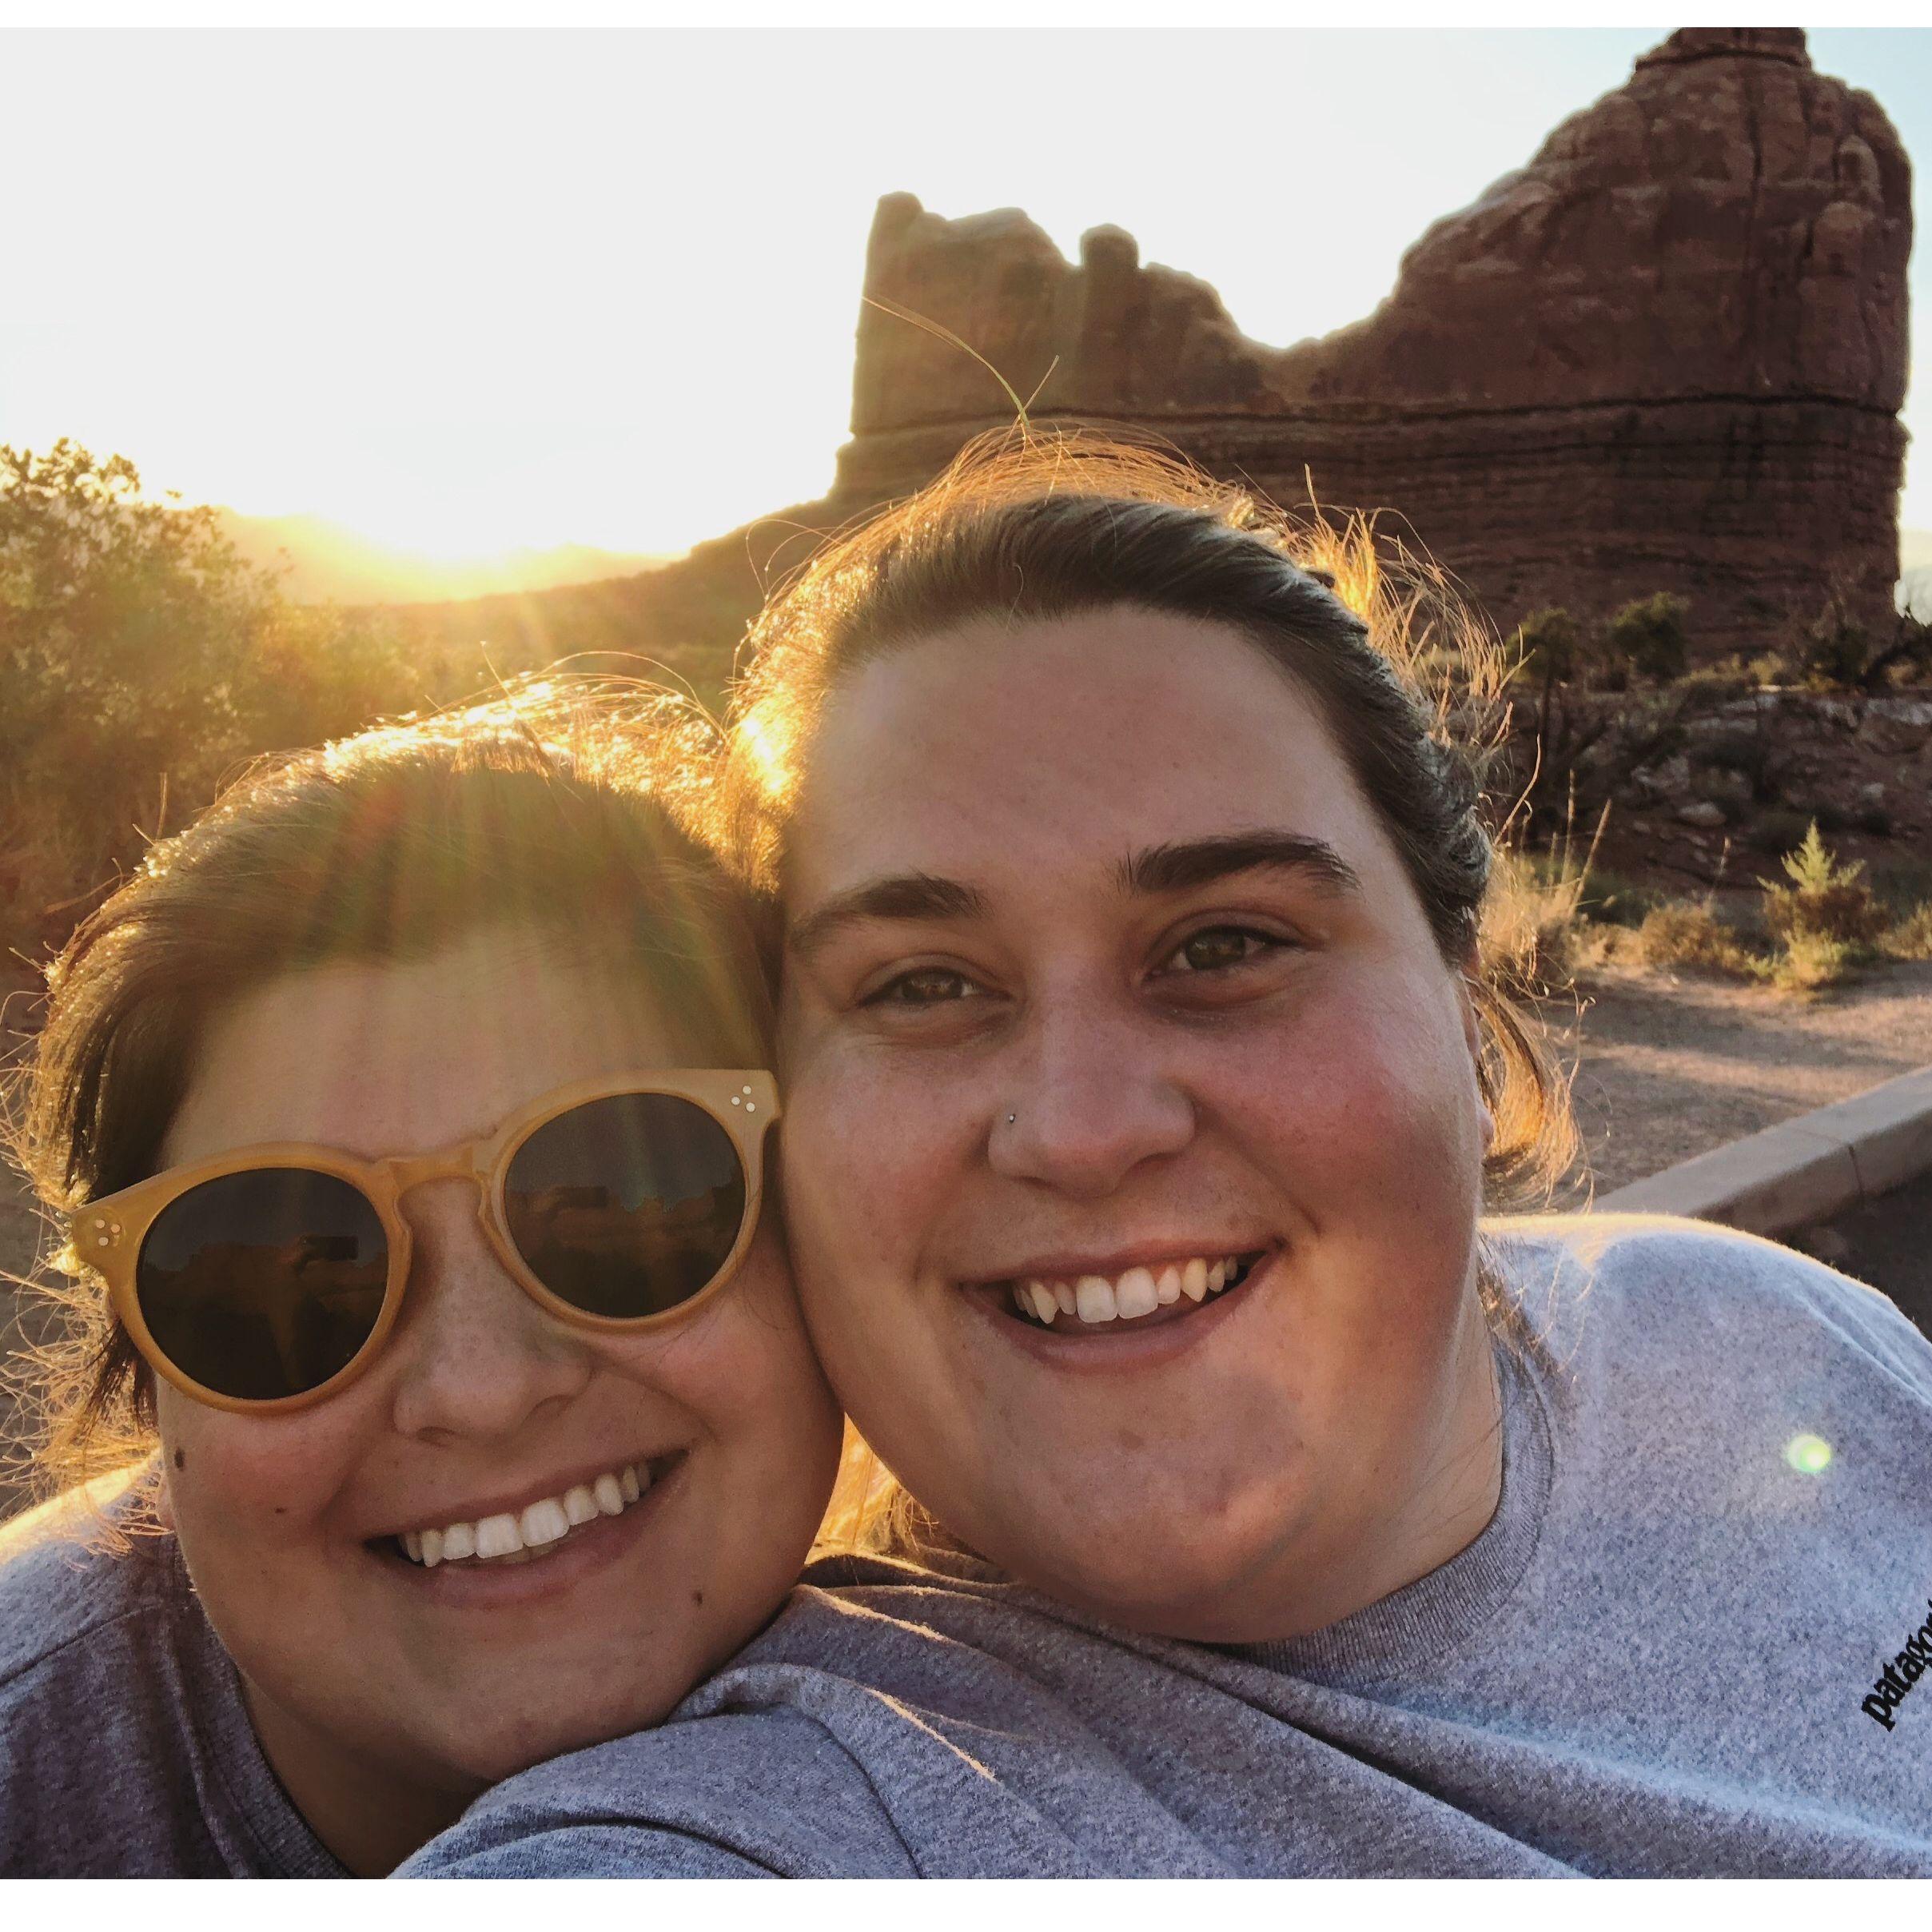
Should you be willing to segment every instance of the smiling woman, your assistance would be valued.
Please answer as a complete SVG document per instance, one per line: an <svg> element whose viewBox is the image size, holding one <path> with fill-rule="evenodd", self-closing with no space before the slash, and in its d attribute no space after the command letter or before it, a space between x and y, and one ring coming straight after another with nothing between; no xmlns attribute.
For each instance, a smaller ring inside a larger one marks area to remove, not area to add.
<svg viewBox="0 0 1932 1932"><path fill-rule="evenodd" d="M1145 455L1057 440L968 462L826 553L764 613L739 719L738 842L783 914L786 1214L807 1325L847 1412L911 1495L875 1556L833 1567L682 1713L718 1715L528 1774L479 1805L417 1869L1074 1875L1932 1873L1932 1758L1887 1756L1858 1697L1924 1599L1932 1350L1882 1296L1761 1242L1666 1221L1479 1219L1562 1149L1563 1110L1521 1028L1487 985L1476 940L1492 853L1467 733L1480 677L1431 703L1400 596L1376 593L1363 550L1317 547L1238 492ZM1783 1456L1801 1430L1861 1444L1855 1484ZM1754 1669L1712 1707L1712 1659L1742 1654Z"/></svg>
<svg viewBox="0 0 1932 1932"><path fill-rule="evenodd" d="M776 1113L764 984L740 898L665 802L684 746L647 719L532 697L350 739L244 782L102 906L66 950L22 1093L26 1161L69 1234L70 1340L50 1361L50 1480L122 1464L99 1521L72 1490L0 1542L0 1874L336 1874L386 1871L491 1783L548 1755L655 1722L773 1614L817 1528L835 1468L839 1420L805 1340L779 1240L760 1211L767 1128Z"/></svg>

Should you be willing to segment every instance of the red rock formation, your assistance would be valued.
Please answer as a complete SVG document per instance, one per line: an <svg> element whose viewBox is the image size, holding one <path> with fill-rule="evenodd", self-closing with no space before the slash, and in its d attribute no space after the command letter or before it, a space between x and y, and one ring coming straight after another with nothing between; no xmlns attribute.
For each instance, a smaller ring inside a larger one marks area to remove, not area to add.
<svg viewBox="0 0 1932 1932"><path fill-rule="evenodd" d="M1639 60L1630 82L1558 127L1530 164L1430 229L1407 253L1393 293L1364 321L1282 351L1245 339L1205 283L1139 261L1133 238L1115 228L1089 232L1076 267L1018 210L946 221L902 194L881 201L869 247L866 293L940 323L974 345L1046 419L1126 420L1157 428L1213 470L1243 475L1285 502L1305 501L1307 476L1324 504L1394 511L1504 625L1545 603L1597 614L1661 588L1688 597L1700 654L1766 647L1787 612L1811 613L1834 580L1882 622L1898 570L1896 513L1905 438L1897 418L1906 376L1905 269L1911 236L1910 165L1886 116L1870 97L1813 70L1799 30L1689 29ZM918 487L973 433L1013 417L995 379L958 349L868 305L859 322L853 425L827 510L837 516Z"/></svg>

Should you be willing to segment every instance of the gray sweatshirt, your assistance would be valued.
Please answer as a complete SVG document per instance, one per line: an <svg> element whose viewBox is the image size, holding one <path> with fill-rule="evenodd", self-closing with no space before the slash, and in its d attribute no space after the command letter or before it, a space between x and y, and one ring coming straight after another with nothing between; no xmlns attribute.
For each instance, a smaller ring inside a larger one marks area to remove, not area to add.
<svg viewBox="0 0 1932 1932"><path fill-rule="evenodd" d="M1932 1347L1881 1294L1767 1242L1692 1224L1601 1217L1497 1225L1498 1256L1542 1345L1498 1358L1504 1397L1504 1489L1496 1517L1469 1548L1424 1578L1320 1631L1279 1643L1217 1647L1131 1635L1065 1607L966 1559L940 1568L857 1559L816 1566L776 1623L659 1729L552 1762L498 1787L403 1870L415 1875L1932 1875Z"/></svg>
<svg viewBox="0 0 1932 1932"><path fill-rule="evenodd" d="M84 1540L90 1508L79 1493L0 1529L0 1877L339 1877L345 1870L316 1838L269 1768L249 1723L237 1671L197 1599L173 1538L147 1533L118 1552Z"/></svg>

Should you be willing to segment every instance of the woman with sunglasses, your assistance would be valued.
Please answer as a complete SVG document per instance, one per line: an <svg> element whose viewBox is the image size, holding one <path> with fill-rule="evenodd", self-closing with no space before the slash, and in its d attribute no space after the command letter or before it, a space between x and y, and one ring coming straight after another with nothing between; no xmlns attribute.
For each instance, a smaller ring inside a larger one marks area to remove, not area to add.
<svg viewBox="0 0 1932 1932"><path fill-rule="evenodd" d="M771 1617L799 1568L833 1482L840 1423L801 1328L779 1237L760 1208L767 1133L776 1111L762 980L740 901L661 799L685 747L572 702L547 716L530 700L368 733L245 781L106 902L66 948L22 1089L21 1151L67 1237L74 1332L54 1359L46 1468L76 1478L136 1459L90 1536L77 1492L6 1533L0 1572L0 1873L362 1875L387 1871L492 1782L556 1752L653 1723Z"/></svg>
<svg viewBox="0 0 1932 1932"><path fill-rule="evenodd" d="M1932 1874L1931 1692L1912 1688L1932 1654L1932 1348L1881 1295L1763 1241L1682 1223L1579 1217L1480 1223L1563 1152L1562 1099L1482 968L1477 943L1492 855L1466 740L1484 700L1480 654L1440 713L1364 548L1325 545L1366 623L1308 567L1324 554L1232 490L1152 458L1057 444L962 470L831 550L764 614L738 734L743 847L783 906L787 1218L808 1325L850 1418L918 1502L893 1560L834 1569L687 1705L675 1733L617 1742L512 1780L411 1869L477 1873L707 1869L807 1874L1276 1875ZM707 1736L715 1805L691 1797Z"/></svg>

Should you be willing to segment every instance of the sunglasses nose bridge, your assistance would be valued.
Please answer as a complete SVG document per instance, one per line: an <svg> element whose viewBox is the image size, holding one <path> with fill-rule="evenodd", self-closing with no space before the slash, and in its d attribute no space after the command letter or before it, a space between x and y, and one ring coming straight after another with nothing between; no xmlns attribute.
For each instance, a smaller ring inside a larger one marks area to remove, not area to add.
<svg viewBox="0 0 1932 1932"><path fill-rule="evenodd" d="M388 1173L399 1197L415 1187L432 1181L450 1178L474 1178L480 1184L483 1176L476 1164L475 1145L467 1144L433 1153L394 1157L380 1163Z"/></svg>

